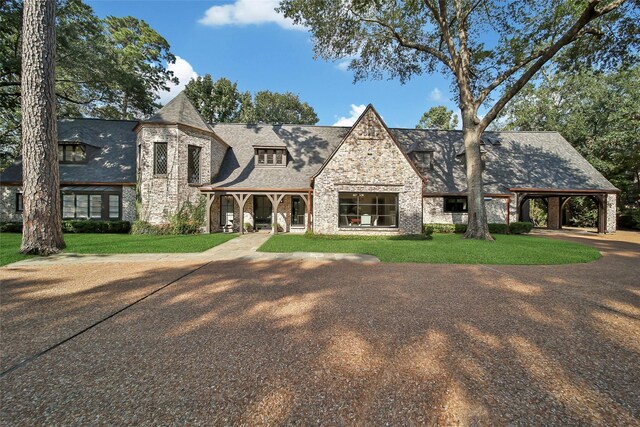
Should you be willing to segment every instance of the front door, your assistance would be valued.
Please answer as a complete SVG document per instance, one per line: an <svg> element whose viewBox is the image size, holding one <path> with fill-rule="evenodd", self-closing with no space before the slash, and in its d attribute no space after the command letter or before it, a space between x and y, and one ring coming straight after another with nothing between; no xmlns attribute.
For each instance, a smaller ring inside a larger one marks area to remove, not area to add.
<svg viewBox="0 0 640 427"><path fill-rule="evenodd" d="M254 196L253 204L254 212L254 230L265 229L271 229L272 225L272 205L270 201L267 196Z"/></svg>

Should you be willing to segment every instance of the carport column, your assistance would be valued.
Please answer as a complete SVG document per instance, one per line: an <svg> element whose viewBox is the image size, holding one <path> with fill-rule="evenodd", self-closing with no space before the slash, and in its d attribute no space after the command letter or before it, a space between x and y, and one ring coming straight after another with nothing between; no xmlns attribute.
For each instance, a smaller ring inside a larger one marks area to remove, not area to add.
<svg viewBox="0 0 640 427"><path fill-rule="evenodd" d="M557 230L561 229L561 204L560 197L548 197L548 209L547 228Z"/></svg>
<svg viewBox="0 0 640 427"><path fill-rule="evenodd" d="M213 203L215 199L215 193L207 193L207 200L205 216L206 226L206 231L209 235L211 232L211 213L210 211Z"/></svg>

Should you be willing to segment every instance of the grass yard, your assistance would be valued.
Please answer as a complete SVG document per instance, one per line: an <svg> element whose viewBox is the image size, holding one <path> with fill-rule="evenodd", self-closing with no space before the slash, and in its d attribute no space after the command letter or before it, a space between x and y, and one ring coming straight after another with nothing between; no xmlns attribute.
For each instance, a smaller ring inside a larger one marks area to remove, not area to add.
<svg viewBox="0 0 640 427"><path fill-rule="evenodd" d="M164 236L146 235L112 234L65 234L64 238L67 246L64 251L70 253L93 254L157 253L177 253L200 252L204 251L234 238L237 234L219 234L179 235L168 235ZM29 257L18 253L21 240L21 233L1 233L0 238L0 266L28 258Z"/></svg>
<svg viewBox="0 0 640 427"><path fill-rule="evenodd" d="M425 240L414 237L326 236L280 235L273 236L258 249L262 252L319 252L354 253L374 255L384 262L436 263L443 264L483 264L530 265L585 263L599 259L601 255L595 248L581 244L541 237L514 235L494 235L496 242L491 242L472 240L463 240L461 234L434 234L432 240Z"/></svg>

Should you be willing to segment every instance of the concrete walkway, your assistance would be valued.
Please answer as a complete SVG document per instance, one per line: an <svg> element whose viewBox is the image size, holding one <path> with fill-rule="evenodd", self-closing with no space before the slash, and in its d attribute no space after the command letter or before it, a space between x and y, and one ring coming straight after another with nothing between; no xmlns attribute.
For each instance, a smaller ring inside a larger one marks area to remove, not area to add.
<svg viewBox="0 0 640 427"><path fill-rule="evenodd" d="M323 260L331 261L336 260L344 260L363 263L378 263L380 259L371 255L358 254L301 252L289 253L271 253L257 252L258 248L273 235L265 233L251 233L242 235L229 241L199 253L156 253L122 254L83 254L65 253L44 257L34 257L11 264L11 266L52 265L87 263L137 263L160 262L201 262L231 260L283 260L300 259Z"/></svg>

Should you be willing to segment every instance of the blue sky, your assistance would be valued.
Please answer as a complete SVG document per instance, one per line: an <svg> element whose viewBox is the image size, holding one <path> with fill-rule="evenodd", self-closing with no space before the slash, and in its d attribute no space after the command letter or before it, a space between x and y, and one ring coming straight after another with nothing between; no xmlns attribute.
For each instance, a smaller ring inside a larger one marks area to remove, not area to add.
<svg viewBox="0 0 640 427"><path fill-rule="evenodd" d="M117 1L113 0L86 0L100 17L130 15L144 20L169 41L172 52L180 59L171 67L184 85L192 76L210 73L214 78L225 77L237 82L241 91L271 90L281 92L289 91L297 94L315 109L320 119L319 125L350 124L368 103L372 103L390 127L414 127L424 111L433 106L445 105L457 112L457 107L451 100L449 81L442 75L427 75L416 77L403 86L396 80L364 81L353 84L353 73L345 68L345 60L334 63L314 59L310 34L303 29L294 26L272 10L278 0L193 1L151 0ZM162 99L166 101L172 95L163 93ZM179 86L172 93L179 91Z"/></svg>

